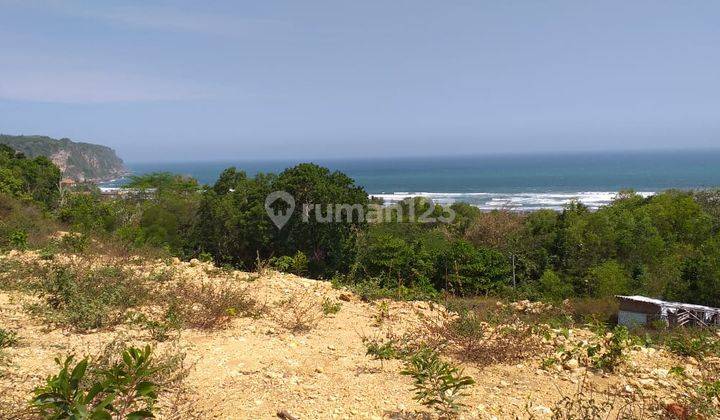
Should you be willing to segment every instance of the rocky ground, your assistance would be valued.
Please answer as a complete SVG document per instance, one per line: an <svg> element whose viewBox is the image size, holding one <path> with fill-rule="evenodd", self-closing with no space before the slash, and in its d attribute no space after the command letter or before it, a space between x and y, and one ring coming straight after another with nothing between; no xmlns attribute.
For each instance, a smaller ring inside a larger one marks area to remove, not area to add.
<svg viewBox="0 0 720 420"><path fill-rule="evenodd" d="M361 418L368 419L434 417L433 412L414 401L410 378L399 374L403 364L398 360L378 361L367 356L363 339L392 333L398 336L421 327L423 320L447 316L443 307L425 302L363 302L350 292L333 288L330 283L269 271L261 275L219 270L206 263L174 261L143 262L132 267L149 277L159 269L172 269L173 275L197 281L228 281L240 283L264 308L257 317L235 317L225 327L211 330L183 329L177 337L154 345L158 351L177 349L185 353L189 374L183 383L186 390L178 399L161 398L161 406L179 405L178 410L166 410L167 416L210 418L275 418L281 410L298 418ZM603 373L586 369L573 359L542 369L543 356L533 357L516 364L498 364L482 368L474 364L457 361L476 382L463 400L462 418L549 418L563 396L572 398L583 385L616 394L610 403L618 410L629 401L662 401L666 408L683 388L695 386L699 363L692 358L680 358L664 350L638 347L628 350L629 358L614 373ZM95 355L108 343L117 339L138 343L151 342L147 331L130 323L109 329L80 333L47 324L24 309L26 303L36 298L19 291L0 291L0 327L18 332L19 343L3 350L5 364L0 375L0 389L6 398L28 399L33 388L58 369L52 359L68 354ZM288 304L308 304L317 323L304 331L294 331L288 326L293 313ZM551 339L559 342L584 341L593 334L585 329L573 329L565 336L559 334ZM35 253L11 253L0 258L28 263L41 261ZM325 301L342 304L338 313L325 315L320 308ZM676 365L684 368L686 377L669 374ZM660 416L649 411L645 418Z"/></svg>

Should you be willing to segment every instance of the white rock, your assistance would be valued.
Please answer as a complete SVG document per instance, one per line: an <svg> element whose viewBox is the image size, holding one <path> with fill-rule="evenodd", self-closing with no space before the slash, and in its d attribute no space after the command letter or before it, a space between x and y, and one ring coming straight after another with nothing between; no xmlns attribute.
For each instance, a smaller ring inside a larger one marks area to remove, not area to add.
<svg viewBox="0 0 720 420"><path fill-rule="evenodd" d="M577 359L568 359L563 365L565 369L570 370L574 370L579 368L579 363Z"/></svg>
<svg viewBox="0 0 720 420"><path fill-rule="evenodd" d="M547 407L542 405L539 405L532 408L532 412L543 415L548 415L552 413L551 409Z"/></svg>

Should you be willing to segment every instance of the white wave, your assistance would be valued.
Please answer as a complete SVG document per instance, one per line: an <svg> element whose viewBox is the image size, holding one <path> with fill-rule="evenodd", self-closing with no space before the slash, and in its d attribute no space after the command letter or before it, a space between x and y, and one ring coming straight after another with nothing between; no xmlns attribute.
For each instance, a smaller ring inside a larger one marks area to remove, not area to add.
<svg viewBox="0 0 720 420"><path fill-rule="evenodd" d="M582 191L578 192L506 193L471 192L467 193L447 192L402 192L375 194L370 195L383 199L386 204L394 204L410 197L423 197L428 198L439 204L446 204L456 202L466 202L476 206L481 209L488 210L506 208L516 210L555 209L561 209L573 200L577 201L593 209L606 205L616 198L618 192L597 191ZM637 192L641 197L650 197L655 192Z"/></svg>

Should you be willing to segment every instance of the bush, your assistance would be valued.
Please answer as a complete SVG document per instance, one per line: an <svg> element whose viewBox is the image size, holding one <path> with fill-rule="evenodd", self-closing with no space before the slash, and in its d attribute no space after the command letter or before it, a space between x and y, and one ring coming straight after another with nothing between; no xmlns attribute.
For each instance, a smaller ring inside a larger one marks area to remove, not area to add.
<svg viewBox="0 0 720 420"><path fill-rule="evenodd" d="M585 280L591 295L598 298L609 297L619 294L624 294L628 292L630 284L630 279L627 273L619 263L613 260L611 260L590 269Z"/></svg>
<svg viewBox="0 0 720 420"><path fill-rule="evenodd" d="M169 289L166 298L168 306L165 317L167 321L195 328L206 329L212 329L224 326L232 319L237 316L257 315L260 308L255 300L251 298L245 290L229 282L205 282L199 285L186 282L182 282Z"/></svg>
<svg viewBox="0 0 720 420"><path fill-rule="evenodd" d="M701 360L708 356L716 356L720 354L720 340L711 332L703 330L686 329L678 328L665 338L665 344L670 351L681 356L692 357Z"/></svg>
<svg viewBox="0 0 720 420"><path fill-rule="evenodd" d="M483 248L479 249L464 241L458 241L451 246L440 258L438 269L441 275L440 283L437 287L461 296L485 295L494 290L498 289L508 281L511 269L507 260L501 253L495 250Z"/></svg>
<svg viewBox="0 0 720 420"><path fill-rule="evenodd" d="M630 342L629 332L625 326L616 326L611 333L606 334L603 339L602 343L591 346L587 349L587 354L591 359L593 367L601 370L610 371L614 371L619 364L623 362L626 356L625 351Z"/></svg>
<svg viewBox="0 0 720 420"><path fill-rule="evenodd" d="M153 406L157 396L157 385L150 379L156 371L152 364L152 349L148 345L143 349L132 347L122 353L121 361L101 372L101 380L88 384L86 378L89 361L86 357L73 366L74 356L69 356L62 362L56 358L56 362L61 368L59 373L48 378L45 384L36 388L31 404L45 418L100 418L137 419L154 417Z"/></svg>
<svg viewBox="0 0 720 420"><path fill-rule="evenodd" d="M25 250L28 246L28 236L27 232L21 230L17 230L10 233L9 238L9 242L11 247L18 250Z"/></svg>
<svg viewBox="0 0 720 420"><path fill-rule="evenodd" d="M533 357L540 356L550 351L544 343L545 330L536 322L528 323L522 321L518 315L503 310L501 315L497 309L488 314L484 314L479 310L470 310L461 312L457 318L428 324L427 331L432 342L445 343L449 345L448 349L461 359L473 362L481 366L486 366L498 363L515 363Z"/></svg>
<svg viewBox="0 0 720 420"><path fill-rule="evenodd" d="M413 389L415 393L414 399L446 416L455 415L463 405L459 402L460 398L466 395L463 391L475 383L471 377L463 375L463 371L451 363L441 359L437 351L429 348L423 348L410 356L406 361L405 367L401 374L411 376L414 380Z"/></svg>
<svg viewBox="0 0 720 420"><path fill-rule="evenodd" d="M297 251L294 256L283 256L270 259L270 265L277 270L283 272L292 273L298 275L303 275L307 273L308 265L308 260L305 254L300 251Z"/></svg>
<svg viewBox="0 0 720 420"><path fill-rule="evenodd" d="M41 286L41 292L45 297L46 305L32 307L33 311L41 314L52 322L70 326L80 331L105 327L121 323L124 319L126 310L145 301L148 293L143 284L135 277L124 270L113 267L87 268L76 268L60 267L45 279Z"/></svg>
<svg viewBox="0 0 720 420"><path fill-rule="evenodd" d="M538 284L539 290L543 297L545 299L556 302L560 301L572 295L573 291L572 285L570 283L564 282L561 279L553 270L547 269L543 274L540 279Z"/></svg>
<svg viewBox="0 0 720 420"><path fill-rule="evenodd" d="M64 235L60 241L60 245L62 249L68 252L73 253L82 253L87 249L89 242L88 236L80 233L69 233Z"/></svg>
<svg viewBox="0 0 720 420"><path fill-rule="evenodd" d="M313 289L303 289L293 293L287 298L283 300L279 303L279 311L276 312L275 319L285 328L293 332L302 332L307 331L315 327L323 316L323 309L322 304L315 295Z"/></svg>

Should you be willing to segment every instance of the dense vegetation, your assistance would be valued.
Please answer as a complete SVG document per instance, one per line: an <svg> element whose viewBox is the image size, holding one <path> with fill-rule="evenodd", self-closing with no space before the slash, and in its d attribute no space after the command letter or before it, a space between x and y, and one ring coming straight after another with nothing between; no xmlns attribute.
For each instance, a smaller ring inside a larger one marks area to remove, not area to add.
<svg viewBox="0 0 720 420"><path fill-rule="evenodd" d="M0 190L2 194L1 246L19 246L36 236L37 217L83 233L117 240L128 248L152 247L183 258L213 259L217 263L249 269L269 263L283 270L351 285L368 297L385 291L400 297L431 296L443 291L458 296L494 295L558 301L570 297L607 297L617 294L636 294L720 306L720 195L713 191L667 191L645 199L629 191L620 193L613 203L594 212L579 203L571 203L561 212L545 210L528 213L503 211L483 212L462 202L452 206L457 216L452 223L420 223L406 214L399 218L390 206L385 208L391 222L370 224L351 217L337 223L319 223L313 216L305 223L298 208L286 226L279 230L266 215L265 199L270 192L282 190L293 194L299 208L303 203L319 204L325 216L327 204L340 203L367 208L370 202L366 192L345 175L313 164L302 164L277 174L258 174L252 177L234 168L225 170L214 185L201 188L195 180L163 172L134 178L129 186L137 189L125 199L104 199L93 189L71 193L60 200L56 186L60 173L45 159L28 160L3 147L0 154ZM431 204L416 197L416 215ZM34 201L39 210L30 218L26 204Z"/></svg>
<svg viewBox="0 0 720 420"><path fill-rule="evenodd" d="M105 179L119 176L125 172L123 161L117 156L113 150L105 146L79 142L74 142L66 138L56 139L44 136L13 136L0 134L0 144L8 146L30 158L34 158L42 156L53 159L61 165L64 176L77 180L96 179Z"/></svg>

